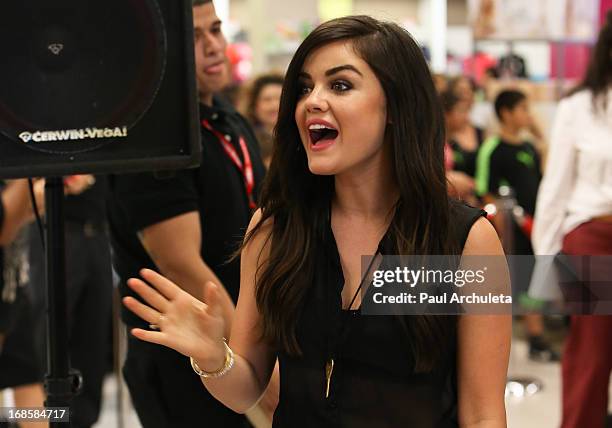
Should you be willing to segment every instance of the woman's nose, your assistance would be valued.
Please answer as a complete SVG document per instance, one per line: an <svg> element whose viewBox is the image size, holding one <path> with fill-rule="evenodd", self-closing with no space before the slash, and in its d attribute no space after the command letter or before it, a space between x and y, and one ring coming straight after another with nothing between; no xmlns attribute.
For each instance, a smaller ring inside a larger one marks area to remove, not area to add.
<svg viewBox="0 0 612 428"><path fill-rule="evenodd" d="M326 111L329 107L327 99L324 93L319 89L315 88L307 95L306 104L306 108L309 112L320 111Z"/></svg>

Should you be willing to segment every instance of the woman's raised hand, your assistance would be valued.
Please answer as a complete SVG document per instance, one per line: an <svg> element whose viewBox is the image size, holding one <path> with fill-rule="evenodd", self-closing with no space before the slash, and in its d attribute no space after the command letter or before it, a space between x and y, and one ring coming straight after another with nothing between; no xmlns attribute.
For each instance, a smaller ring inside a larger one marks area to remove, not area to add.
<svg viewBox="0 0 612 428"><path fill-rule="evenodd" d="M137 339L166 346L195 359L202 370L213 372L223 365L225 357L225 349L223 344L224 322L219 301L218 286L211 282L207 282L204 297L206 304L200 301L163 276L149 269L143 269L140 273L142 279L132 278L128 280L128 286L138 294L149 305L146 305L131 297L124 297L123 302L126 307L149 324L152 331L136 328L131 331Z"/></svg>

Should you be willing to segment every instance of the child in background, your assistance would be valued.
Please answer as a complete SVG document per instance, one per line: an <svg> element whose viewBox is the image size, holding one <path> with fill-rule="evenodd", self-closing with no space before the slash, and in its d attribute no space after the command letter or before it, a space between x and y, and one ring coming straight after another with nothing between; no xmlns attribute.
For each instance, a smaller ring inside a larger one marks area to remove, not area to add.
<svg viewBox="0 0 612 428"><path fill-rule="evenodd" d="M495 201L500 186L508 186L513 189L517 203L527 219L533 217L538 188L542 177L539 154L532 143L522 138L522 131L528 129L533 135L543 135L537 127L529 110L529 104L525 94L517 90L504 90L497 95L494 105L496 114L500 122L500 134L487 139L479 149L476 166L476 193L487 203ZM547 361L557 361L560 357L543 338L543 319L541 315L533 313L525 315L525 320L529 346L529 357L536 360ZM528 309L537 306L539 302L527 298L526 293L534 264L521 257L521 264L531 264L514 271L513 286L519 294L521 303ZM504 237L512 240L512 255L534 255L530 238L530 231L513 221L511 237Z"/></svg>

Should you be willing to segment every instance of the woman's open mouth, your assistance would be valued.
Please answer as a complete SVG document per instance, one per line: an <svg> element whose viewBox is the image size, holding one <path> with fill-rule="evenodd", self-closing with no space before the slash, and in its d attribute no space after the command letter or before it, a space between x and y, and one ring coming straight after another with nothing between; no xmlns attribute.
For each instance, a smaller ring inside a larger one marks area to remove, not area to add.
<svg viewBox="0 0 612 428"><path fill-rule="evenodd" d="M316 123L308 126L308 132L310 137L311 145L312 150L319 150L330 146L335 141L339 134L338 130L330 126Z"/></svg>

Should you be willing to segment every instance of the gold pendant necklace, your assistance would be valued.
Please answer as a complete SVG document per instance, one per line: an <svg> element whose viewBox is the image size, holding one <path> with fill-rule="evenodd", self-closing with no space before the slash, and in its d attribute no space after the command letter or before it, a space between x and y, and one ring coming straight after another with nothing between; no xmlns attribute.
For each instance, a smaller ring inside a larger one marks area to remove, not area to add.
<svg viewBox="0 0 612 428"><path fill-rule="evenodd" d="M334 366L334 359L332 358L327 361L325 367L326 381L326 385L325 398L329 398L330 387Z"/></svg>

